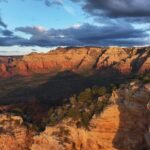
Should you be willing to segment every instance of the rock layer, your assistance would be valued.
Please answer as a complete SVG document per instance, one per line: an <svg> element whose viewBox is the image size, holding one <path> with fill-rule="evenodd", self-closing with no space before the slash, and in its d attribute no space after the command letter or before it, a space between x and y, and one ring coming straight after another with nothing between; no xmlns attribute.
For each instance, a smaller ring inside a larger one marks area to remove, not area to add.
<svg viewBox="0 0 150 150"><path fill-rule="evenodd" d="M12 62L8 61L7 63L6 59L10 58L5 58L5 61L1 57L0 62L0 76L4 77L16 75L29 75L37 73L55 73L68 70L70 71L77 72L82 72L94 70L102 70L105 68L114 68L123 73L126 74L133 72L137 72L142 73L149 70L150 68L150 49L149 47L141 48L128 48L112 47L108 48L88 47L80 47L76 48L57 48L57 49L44 54L42 53L32 53L21 58L14 58Z"/></svg>
<svg viewBox="0 0 150 150"><path fill-rule="evenodd" d="M25 126L23 126L23 119L19 116L15 116L11 114L1 114L0 117L0 150L24 150L29 149L30 145L32 141L30 137L31 137L31 133L29 132Z"/></svg>
<svg viewBox="0 0 150 150"><path fill-rule="evenodd" d="M37 135L33 135L31 131L27 127L23 125L23 121L21 117L10 114L1 114L0 119L0 149L7 150L23 150L27 149L36 150L47 150L51 149L56 150L92 150L90 149L99 150L137 150L150 149L150 139L149 141L150 134L149 130L150 124L150 115L147 108L147 105L150 99L150 83L144 84L138 81L135 81L128 84L123 85L118 89L113 91L111 97L109 98L112 104L107 107L99 116L93 116L88 129L82 128L78 128L73 120L71 119L64 120L55 126L47 126L45 130Z"/></svg>
<svg viewBox="0 0 150 150"><path fill-rule="evenodd" d="M119 112L117 106L113 106L105 110L105 112L99 117L91 121L91 126L89 131L82 128L77 128L73 123L65 122L65 121L59 125L55 127L47 127L45 131L38 136L34 136L34 141L35 143L33 144L31 150L35 150L43 148L43 149L48 150L50 146L51 147L55 150L59 149L64 150L75 150L73 149L80 150L80 149L87 150L92 150L90 149L97 150L107 150L112 149L110 150L115 150L112 143L116 133L119 126ZM68 131L68 135L65 135L61 130L63 127L63 130ZM59 132L60 136L56 136Z"/></svg>
<svg viewBox="0 0 150 150"><path fill-rule="evenodd" d="M90 149L99 150L137 150L150 149L150 139L149 141L150 134L148 130L150 125L149 118L150 120L150 116L146 107L150 99L150 90L149 92L150 85L148 84L143 85L135 81L117 90L113 91L110 101L114 103L107 108L99 117L91 119L90 128L91 129L87 130L81 128L77 128L74 124L69 124L68 122L64 122L54 127L47 127L45 131L39 135L34 137L34 143L32 146L32 150L41 149L48 150L50 146L55 150L61 149L68 150L74 150L72 149L81 150L79 149L88 150L92 150ZM63 132L61 132L61 128L68 131L67 135Z"/></svg>

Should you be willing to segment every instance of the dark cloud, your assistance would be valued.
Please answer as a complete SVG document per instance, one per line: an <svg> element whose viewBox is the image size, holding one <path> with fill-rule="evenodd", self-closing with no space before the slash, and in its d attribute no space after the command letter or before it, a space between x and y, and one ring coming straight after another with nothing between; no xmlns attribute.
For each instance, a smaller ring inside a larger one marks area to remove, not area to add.
<svg viewBox="0 0 150 150"><path fill-rule="evenodd" d="M51 29L47 30L40 27L22 27L16 28L16 31L20 31L31 35L32 36L28 39L23 38L16 36L7 37L3 38L0 38L0 44L3 45L11 45L32 46L39 46L43 47L58 46L79 46L92 45L101 46L116 45L125 46L142 45L146 44L146 41L144 41L144 38L148 37L148 34L146 33L146 29L136 29L132 26L133 25L120 23L121 24L112 24L103 26L99 26L87 24L84 24L80 26L78 25L69 28L63 29Z"/></svg>
<svg viewBox="0 0 150 150"><path fill-rule="evenodd" d="M24 33L32 35L37 35L42 33L43 34L45 30L44 28L40 27L33 27L27 26L29 27L18 27L14 30L19 31L24 32Z"/></svg>
<svg viewBox="0 0 150 150"><path fill-rule="evenodd" d="M104 16L115 17L113 18L120 17L118 18L123 17L140 18L138 19L145 17L150 17L150 1L148 0L69 0L74 2L78 2L82 5L83 11L84 9L87 13L100 17L103 15ZM35 1L39 1L43 2L46 6L59 5L63 5L63 0L33 0ZM9 0L0 0L0 2L6 2ZM21 1L25 1L27 0L23 0Z"/></svg>
<svg viewBox="0 0 150 150"><path fill-rule="evenodd" d="M3 21L0 16L0 26L6 28L7 28L7 26Z"/></svg>
<svg viewBox="0 0 150 150"><path fill-rule="evenodd" d="M26 44L28 40L17 36L12 36L10 37L0 37L0 45L3 46L11 46L18 45L22 45L22 46Z"/></svg>
<svg viewBox="0 0 150 150"><path fill-rule="evenodd" d="M6 30L1 30L2 35L5 36L12 36L13 34L13 32L9 30L5 29Z"/></svg>
<svg viewBox="0 0 150 150"><path fill-rule="evenodd" d="M44 2L45 5L49 7L49 6L56 5L62 5L61 0L33 0L35 1L39 1ZM10 0L0 0L0 2L8 2ZM23 1L27 1L25 0L20 0Z"/></svg>
<svg viewBox="0 0 150 150"><path fill-rule="evenodd" d="M48 6L48 7L52 5L62 5L61 1L59 0L44 0L46 6Z"/></svg>
<svg viewBox="0 0 150 150"><path fill-rule="evenodd" d="M38 52L38 50L36 49L31 49L33 53L34 52Z"/></svg>
<svg viewBox="0 0 150 150"><path fill-rule="evenodd" d="M133 19L138 18L138 19L143 18L149 18L150 16L150 1L148 0L84 0L86 1L78 0L73 0L71 1L77 2L81 2L84 11L85 11L90 14L94 16L100 17L103 16L107 16L111 18L128 18L128 17Z"/></svg>
<svg viewBox="0 0 150 150"><path fill-rule="evenodd" d="M36 1L40 1L44 3L45 5L49 7L53 5L62 5L62 4L61 0L33 0ZM0 2L8 2L10 0L0 0ZM25 0L20 0L23 1L27 1Z"/></svg>

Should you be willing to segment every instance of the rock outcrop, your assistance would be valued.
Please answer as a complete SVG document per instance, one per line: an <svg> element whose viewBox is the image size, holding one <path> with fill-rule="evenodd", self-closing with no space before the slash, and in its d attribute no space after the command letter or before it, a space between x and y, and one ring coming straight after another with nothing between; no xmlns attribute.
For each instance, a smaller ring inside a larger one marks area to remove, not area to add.
<svg viewBox="0 0 150 150"><path fill-rule="evenodd" d="M6 113L7 109L4 107L1 108L0 112L0 150L51 150L49 149L58 150L131 150L150 150L150 113L147 105L150 103L150 85L149 80L143 78L143 81L136 80L127 84L123 84L117 89L113 90L110 97L108 98L111 103L108 107L106 107L102 113L97 116L94 115L90 121L89 126L87 129L77 126L76 122L71 119L71 118L63 120L54 126L49 126L47 125L45 130L40 132L36 132L31 123L24 121L21 116L18 116L11 113ZM40 54L36 53L17 58L12 61L12 59L7 62L7 59L0 58L0 77L10 77L15 75L28 76L41 73L47 73L51 74L63 71L69 71L79 73L99 71L111 68L117 70L123 74L128 74L132 73L134 74L143 73L150 70L150 48L121 48L115 47L107 48L86 47L82 48L60 48L45 54ZM28 107L24 107L25 110L31 107L36 107L36 111L30 112L41 119L36 100L31 103L26 103ZM32 118L24 117L24 119L30 120ZM42 116L47 114L45 111ZM22 116L25 116L22 111ZM102 96L98 99L101 100Z"/></svg>
<svg viewBox="0 0 150 150"><path fill-rule="evenodd" d="M113 142L116 148L120 150L133 150L140 149L138 150L146 149L150 149L146 139L145 140L145 135L148 134L149 130L150 122L149 123L150 116L147 107L147 105L150 100L149 84L145 84L144 86L137 81L130 83L129 87L124 87L120 89L113 92L111 99L118 107L120 114L120 121L118 130L114 139Z"/></svg>
<svg viewBox="0 0 150 150"><path fill-rule="evenodd" d="M0 71L1 75L0 76L5 77L9 77L10 75L10 74L7 69L7 65L3 63L1 64L0 65Z"/></svg>
<svg viewBox="0 0 150 150"><path fill-rule="evenodd" d="M44 54L38 53L32 53L21 58L17 58L12 61L8 63L5 57L5 61L1 57L0 66L0 77L4 76L4 77L16 75L29 75L37 73L55 73L68 70L70 71L77 72L82 72L94 70L102 70L105 68L113 68L125 74L128 74L132 72L142 73L149 70L150 68L150 49L149 47L141 48L128 48L112 47L108 48L88 47L81 47L77 48L57 48L57 49Z"/></svg>
<svg viewBox="0 0 150 150"><path fill-rule="evenodd" d="M144 84L136 80L130 83L122 85L119 89L113 91L111 96L109 99L112 103L98 116L93 116L88 129L82 128L77 127L76 123L72 119L68 119L64 120L55 126L47 126L44 131L36 135L31 134L29 129L23 125L23 121L21 117L10 114L1 114L0 119L0 149L7 150L23 150L27 149L36 150L47 150L51 149L56 150L92 150L90 149L99 150L137 150L150 149L150 133L149 129L150 125L150 115L147 106L150 100L150 83Z"/></svg>
<svg viewBox="0 0 150 150"><path fill-rule="evenodd" d="M20 116L16 116L12 114L1 114L0 117L0 150L25 150L29 149L30 146L32 141L31 137L32 137L30 132L28 130L23 124L23 120Z"/></svg>
<svg viewBox="0 0 150 150"><path fill-rule="evenodd" d="M150 123L149 121L150 117L149 113L147 109L147 104L150 99L150 85L148 84L143 85L137 81L130 83L130 85L125 85L121 88L117 90L113 91L112 95L110 99L113 103L107 108L105 110L99 117L91 119L90 128L91 129L87 130L81 128L77 128L74 124L69 124L69 122L64 122L54 127L47 127L45 131L39 135L34 137L34 143L31 148L32 150L41 149L48 150L50 146L55 150L71 150L75 149L80 150L80 149L87 150L92 150L90 149L99 150L137 150L150 149L150 141L149 137L150 137L149 129Z"/></svg>
<svg viewBox="0 0 150 150"><path fill-rule="evenodd" d="M92 119L89 130L83 129L85 128L78 128L72 123L68 122L64 122L55 127L47 127L45 131L39 135L34 137L34 142L31 148L33 150L41 149L43 148L45 150L49 150L50 146L54 150L75 150L73 149L79 150L81 149L86 150L115 150L115 149L112 142L115 136L119 126L119 113L118 108L115 104L111 107L107 108L103 114L99 117L94 119Z"/></svg>

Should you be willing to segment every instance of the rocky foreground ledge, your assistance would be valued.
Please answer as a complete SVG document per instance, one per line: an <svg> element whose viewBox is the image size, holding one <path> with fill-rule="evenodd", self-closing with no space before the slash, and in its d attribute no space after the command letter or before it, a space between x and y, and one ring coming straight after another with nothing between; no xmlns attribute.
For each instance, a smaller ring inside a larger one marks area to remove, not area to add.
<svg viewBox="0 0 150 150"><path fill-rule="evenodd" d="M36 150L51 150L49 149L58 150L96 150L144 150L142 149L150 150L150 134L149 130L150 124L150 113L148 109L147 110L147 105L150 100L150 84L146 83L144 84L137 80L130 83L126 84L120 86L120 88L113 91L109 99L112 103L99 116L93 118L90 123L88 130L84 128L78 128L71 119L65 120L55 126L47 126L45 130L39 133L31 130L30 128L26 126L24 121L20 116L16 116L12 114L6 113L1 113L0 118L0 150L23 150L27 149Z"/></svg>
<svg viewBox="0 0 150 150"><path fill-rule="evenodd" d="M57 49L44 54L42 53L32 53L28 55L21 57L12 57L7 59L7 58L0 57L0 76L3 77L8 77L16 75L21 75L23 76L30 75L38 73L57 73L63 71L68 71L77 72L81 73L89 71L102 70L108 68L112 68L117 70L124 74L135 73L142 73L147 71L150 70L150 47L136 48L129 48L111 47L107 48L89 47L81 47L73 48L69 47L71 48L57 48Z"/></svg>

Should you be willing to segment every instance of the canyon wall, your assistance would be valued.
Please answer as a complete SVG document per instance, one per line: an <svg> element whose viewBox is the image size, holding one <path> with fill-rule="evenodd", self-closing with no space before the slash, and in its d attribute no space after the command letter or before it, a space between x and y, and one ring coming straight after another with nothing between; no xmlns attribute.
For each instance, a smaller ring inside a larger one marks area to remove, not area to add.
<svg viewBox="0 0 150 150"><path fill-rule="evenodd" d="M93 116L88 129L81 127L79 128L72 119L67 119L54 126L47 126L45 130L39 133L34 132L25 126L23 121L21 117L10 114L1 114L0 119L0 130L1 128L0 137L0 149L7 150L23 150L27 149L36 150L51 150L49 149L58 150L108 150L137 150L150 149L150 134L149 130L150 122L150 115L146 105L149 103L150 97L150 83L144 84L138 81L134 81L130 83L122 85L119 89L113 91L109 98L111 103L101 114L97 116Z"/></svg>
<svg viewBox="0 0 150 150"><path fill-rule="evenodd" d="M74 72L83 73L89 71L93 71L102 70L106 68L113 68L119 71L124 74L135 73L144 73L144 72L149 70L150 68L150 49L149 47L141 48L129 48L111 47L107 48L89 47L83 47L73 48L69 47L71 48L58 48L55 50L51 51L47 53L32 53L16 59L16 58L11 57L14 59L12 61L8 60L8 63L5 58L5 62L1 57L0 62L0 76L3 77L7 77L15 75L21 75L23 76L30 75L38 73L57 73L63 71L70 71Z"/></svg>

